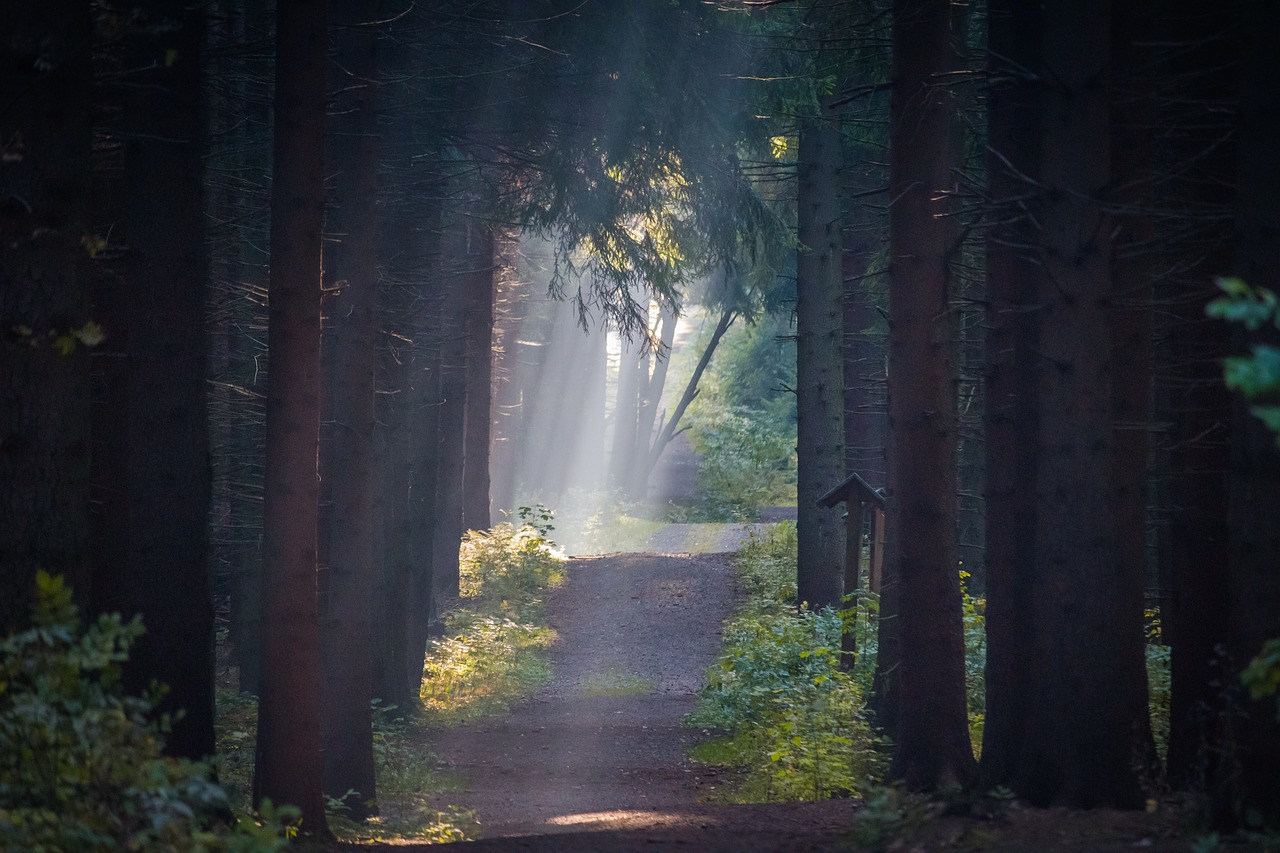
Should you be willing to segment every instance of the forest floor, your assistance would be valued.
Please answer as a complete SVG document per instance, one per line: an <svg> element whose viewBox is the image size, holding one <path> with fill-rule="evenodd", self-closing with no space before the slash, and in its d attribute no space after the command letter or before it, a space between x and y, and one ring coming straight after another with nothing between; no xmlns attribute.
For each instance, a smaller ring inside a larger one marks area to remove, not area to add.
<svg viewBox="0 0 1280 853"><path fill-rule="evenodd" d="M520 851L831 851L851 849L1085 851L1137 849L1168 851L1192 849L1185 837L1178 839L1178 811L1162 807L1155 813L1006 809L1000 820L938 815L924 804L911 817L877 827L855 800L741 805L717 803L718 792L731 781L719 770L691 761L687 749L710 733L684 726L683 717L693 709L704 673L719 651L721 623L735 606L735 575L727 553L646 553L572 559L567 582L551 596L548 615L559 637L551 651L553 680L507 715L439 732L431 746L443 768L460 779L459 789L440 796L437 808L459 807L475 811L480 841L431 847L497 853ZM745 532L725 525L718 545L734 548ZM686 542L688 529L659 532ZM862 845L850 834L861 825Z"/></svg>

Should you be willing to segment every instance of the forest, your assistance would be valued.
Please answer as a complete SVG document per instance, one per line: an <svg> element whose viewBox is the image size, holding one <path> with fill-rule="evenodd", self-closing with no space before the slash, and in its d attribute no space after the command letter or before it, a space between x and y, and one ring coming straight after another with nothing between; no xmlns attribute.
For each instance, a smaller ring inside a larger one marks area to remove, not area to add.
<svg viewBox="0 0 1280 853"><path fill-rule="evenodd" d="M849 800L897 833L919 802L968 813L994 808L1159 812L1176 801L1196 849L1280 849L1280 39L1280 4L1256 0L643 0L13 0L0 21L0 640L0 848L271 850L293 838L462 840L470 831L411 835L393 790L423 807L427 761L412 744L449 742L469 700L500 717L559 676L555 638L616 636L636 656L685 641L642 617L649 600L574 627L563 602L595 571L654 572L668 609L690 606L723 644L695 661L686 725L715 738L692 749L696 767L732 765L740 800ZM593 674L584 691L610 701L645 692L650 676ZM673 529L731 544L670 544Z"/></svg>

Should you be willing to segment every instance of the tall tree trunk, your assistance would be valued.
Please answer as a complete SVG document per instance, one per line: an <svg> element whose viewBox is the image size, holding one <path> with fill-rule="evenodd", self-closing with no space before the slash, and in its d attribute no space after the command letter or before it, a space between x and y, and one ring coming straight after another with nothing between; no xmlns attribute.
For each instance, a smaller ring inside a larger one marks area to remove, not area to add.
<svg viewBox="0 0 1280 853"><path fill-rule="evenodd" d="M1280 638L1280 573L1277 569L1280 541L1280 444L1243 400L1236 400L1233 412L1229 491L1230 573L1228 580L1230 640L1227 647L1235 665L1243 667L1270 640ZM1244 3L1239 130L1240 134L1237 223L1237 274L1249 283L1280 294L1280 214L1275 203L1280 187L1280 161L1276 159L1275 142L1280 136L1280 97L1274 87L1280 68L1276 47L1280 34L1280 6L1260 0ZM1235 824L1248 825L1250 812L1260 816L1264 826L1280 826L1280 725L1274 696L1247 703L1235 746L1240 766L1240 787ZM1241 349L1256 345L1280 346L1280 332L1272 325L1248 333Z"/></svg>
<svg viewBox="0 0 1280 853"><path fill-rule="evenodd" d="M1131 2L1115 9L1112 59L1116 82L1111 109L1114 199L1118 206L1112 243L1112 299L1111 326L1112 424L1111 497L1116 535L1117 565L1125 567L1123 601L1145 603L1148 557L1147 487L1149 470L1152 387L1152 312L1153 284L1162 272L1156 255L1157 237L1154 211L1156 100L1152 75L1154 56L1151 48L1154 2ZM1123 680L1134 694L1125 704L1138 714L1133 723L1135 755L1145 777L1154 778L1162 772L1151 728L1146 667L1141 656L1129 654L1123 660L1131 668Z"/></svg>
<svg viewBox="0 0 1280 853"><path fill-rule="evenodd" d="M320 697L321 653L317 613L317 479L321 265L321 234L324 212L324 159L327 3L323 0L301 0L277 7L277 69L272 207L266 467L264 500L263 651L253 800L297 805L309 834L327 835L322 784Z"/></svg>
<svg viewBox="0 0 1280 853"><path fill-rule="evenodd" d="M842 356L843 331L841 218L839 192L842 158L838 117L823 104L820 115L803 121L798 136L798 228L796 328L797 334L797 414L798 600L815 609L840 606L843 590L844 524L837 510L819 506L817 499L839 483L844 477L843 379Z"/></svg>
<svg viewBox="0 0 1280 853"><path fill-rule="evenodd" d="M953 181L952 106L944 76L957 69L950 3L940 0L901 0L894 5L894 81L890 134L890 234L888 531L886 553L895 566L899 592L900 649L899 704L892 773L915 789L947 788L963 783L975 767L967 727L963 633L956 551L956 425L955 378L949 298L951 260L960 247L959 225L942 200Z"/></svg>
<svg viewBox="0 0 1280 853"><path fill-rule="evenodd" d="M1229 555L1227 480L1230 463L1230 396L1222 381L1220 359L1230 346L1228 325L1205 318L1204 305L1218 293L1212 279L1231 270L1235 223L1230 218L1236 199L1236 119L1231 109L1238 99L1238 35L1220 10L1192 0L1165 0L1166 13L1158 19L1165 29L1155 41L1167 45L1158 76L1162 81L1163 123L1177 130L1167 136L1170 150L1163 159L1177 165L1173 180L1161 181L1163 209L1170 211L1161 224L1172 274L1161 277L1156 286L1164 344L1156 371L1164 410L1159 419L1171 423L1162 448L1168 471L1168 512L1163 521L1162 570L1171 593L1161 617L1166 641L1171 647L1170 727L1167 760L1168 777L1176 785L1204 786L1213 798L1236 776L1220 745L1226 719L1219 658L1227 640Z"/></svg>
<svg viewBox="0 0 1280 853"><path fill-rule="evenodd" d="M0 29L0 103L0 139L6 147L0 170L5 198L0 204L0 340L0 393L6 401L0 408L0 584L7 592L0 600L0 634L26 624L33 578L39 569L63 575L83 599L89 592L85 549L88 523L90 405L87 355L78 343L68 355L54 349L54 340L84 327L89 317L84 267L87 255L80 242L87 232L90 149L89 99L91 26L87 6L68 0L55 0L6 10Z"/></svg>
<svg viewBox="0 0 1280 853"><path fill-rule="evenodd" d="M170 688L159 706L176 718L165 749L173 754L199 760L214 753L214 624L207 525L211 497L206 392L205 294L209 276L204 208L205 104L202 88L202 58L205 35L204 13L181 3L160 0L145 5L145 26L128 40L127 67L140 70L129 79L124 101L125 175L124 237L128 246L123 283L116 286L128 303L126 483L114 485L127 493L128 554L123 611L141 614L147 631L131 651L126 683L139 692L156 680Z"/></svg>
<svg viewBox="0 0 1280 853"><path fill-rule="evenodd" d="M439 321L440 377L438 457L436 488L436 522L433 534L433 589L439 605L458 598L460 589L458 553L463 532L463 499L466 399L464 308L469 288L474 283L468 273L468 223L461 214L445 212L446 223L442 233L442 296Z"/></svg>
<svg viewBox="0 0 1280 853"><path fill-rule="evenodd" d="M487 530L491 524L490 479L490 446L493 415L493 344L495 287L495 235L492 226L471 219L468 231L468 284L464 322L466 399L465 413L463 505L463 530Z"/></svg>
<svg viewBox="0 0 1280 853"><path fill-rule="evenodd" d="M994 211L986 242L987 300L985 462L986 545L985 550L987 655L985 680L986 712L982 753L982 784L989 788L1012 783L1023 748L1022 724L1028 701L1026 675L1030 667L1030 567L1034 558L1036 504L1026 496L1027 485L1035 482L1037 462L1038 406L1036 379L1037 325L1035 317L1040 270L1032 254L1037 235L1026 199L1035 197L1034 176L1039 174L1039 84L1031 70L1039 62L1041 34L1040 9L1014 0L993 0L989 6L988 65L992 86L988 96L988 192Z"/></svg>
<svg viewBox="0 0 1280 853"><path fill-rule="evenodd" d="M1133 724L1139 714L1130 680L1142 663L1142 589L1129 578L1142 567L1119 565L1114 525L1098 521L1112 518L1111 483L1112 446L1110 317L1112 220L1099 202L1110 181L1109 58L1111 7L1105 0L1088 5L1048 4L1043 17L1043 79L1055 81L1043 94L1042 179L1046 196L1041 222L1044 287L1041 293L1039 465L1036 486L1036 542L1029 612L1033 629L1021 758L1014 790L1036 804L1132 806L1141 799L1132 767L1134 755Z"/></svg>
<svg viewBox="0 0 1280 853"><path fill-rule="evenodd" d="M337 94L329 146L329 168L334 174L334 203L327 230L334 237L326 256L326 331L321 352L327 383L320 460L321 484L327 498L319 536L326 549L321 616L324 629L324 789L329 796L342 798L347 815L359 821L377 812L371 709L373 667L374 524L378 514L373 448L375 416L377 234L375 201L377 196L376 30L369 24L378 17L376 0L340 0L334 11L336 51L330 74Z"/></svg>

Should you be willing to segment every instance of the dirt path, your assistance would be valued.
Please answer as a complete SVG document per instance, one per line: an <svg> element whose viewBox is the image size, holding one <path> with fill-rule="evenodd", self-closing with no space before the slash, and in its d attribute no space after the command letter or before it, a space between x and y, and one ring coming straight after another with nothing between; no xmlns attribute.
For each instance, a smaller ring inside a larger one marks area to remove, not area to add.
<svg viewBox="0 0 1280 853"><path fill-rule="evenodd" d="M464 790L447 794L439 803L474 809L486 840L479 848L511 850L624 849L667 841L682 849L717 849L715 839L738 842L722 849L781 849L787 839L844 826L852 806L847 803L829 803L796 810L794 806L732 807L704 804L719 783L717 775L687 759L687 749L702 733L682 726L683 716L693 708L704 672L719 651L721 623L733 607L734 576L727 554L676 555L624 554L573 560L566 583L550 600L550 621L559 634L552 651L553 681L505 719L486 721L443 733L435 751L465 782ZM753 845L742 848L742 832L752 832ZM766 836L779 843L757 847Z"/></svg>

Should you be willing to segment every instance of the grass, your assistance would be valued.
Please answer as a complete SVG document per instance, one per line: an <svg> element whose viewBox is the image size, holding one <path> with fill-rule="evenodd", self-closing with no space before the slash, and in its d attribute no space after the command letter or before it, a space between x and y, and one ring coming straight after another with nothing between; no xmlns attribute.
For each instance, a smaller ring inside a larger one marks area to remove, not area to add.
<svg viewBox="0 0 1280 853"><path fill-rule="evenodd" d="M595 673L588 677L587 682L579 691L580 695L591 697L614 697L648 695L656 690L656 682L650 679L639 678L630 674L613 669L598 673Z"/></svg>

